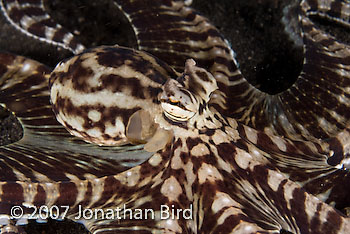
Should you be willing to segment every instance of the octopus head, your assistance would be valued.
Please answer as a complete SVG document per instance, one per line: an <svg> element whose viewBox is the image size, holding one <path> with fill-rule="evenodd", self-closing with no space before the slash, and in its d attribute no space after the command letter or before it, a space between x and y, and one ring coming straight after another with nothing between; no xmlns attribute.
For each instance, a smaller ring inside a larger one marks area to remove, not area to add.
<svg viewBox="0 0 350 234"><path fill-rule="evenodd" d="M164 115L169 119L176 122L181 122L189 120L198 114L201 107L206 106L210 98L211 93L218 88L214 77L208 72L205 69L197 67L194 60L187 60L184 73L176 80L170 79L163 85L163 92L159 96Z"/></svg>

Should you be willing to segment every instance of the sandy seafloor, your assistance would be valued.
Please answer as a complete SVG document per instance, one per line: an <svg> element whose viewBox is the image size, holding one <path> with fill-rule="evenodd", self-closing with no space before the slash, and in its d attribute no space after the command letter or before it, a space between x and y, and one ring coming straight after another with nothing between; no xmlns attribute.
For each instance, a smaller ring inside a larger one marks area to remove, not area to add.
<svg viewBox="0 0 350 234"><path fill-rule="evenodd" d="M264 0L195 0L193 6L197 11L206 16L214 23L229 41L237 55L237 60L244 75L258 87L270 93L275 93L288 87L296 79L302 65L302 48L296 48L294 44L284 32L283 25L280 21L282 14L282 8L290 1ZM71 30L80 30L81 39L86 45L95 46L105 44L118 44L132 47L135 43L130 28L117 10L110 5L110 1L106 0L97 1L89 0L66 1L51 0L49 5L53 17ZM1 15L0 20L0 49L32 58L42 62L52 67L63 58L71 56L69 52L62 50L57 51L57 47L45 45L24 35L11 27ZM81 233L88 233L82 225L68 221L60 222L50 220L48 224L39 224L32 222L24 228L28 234ZM0 145L6 144L19 138L21 134L21 127L15 123L14 118L5 113L0 111ZM72 16L66 18L65 13ZM335 33L344 29L336 29Z"/></svg>

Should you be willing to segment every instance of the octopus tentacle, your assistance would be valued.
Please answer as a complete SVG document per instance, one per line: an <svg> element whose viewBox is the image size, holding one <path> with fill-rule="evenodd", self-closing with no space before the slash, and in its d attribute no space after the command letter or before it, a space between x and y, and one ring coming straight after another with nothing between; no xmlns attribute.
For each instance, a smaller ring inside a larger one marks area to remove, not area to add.
<svg viewBox="0 0 350 234"><path fill-rule="evenodd" d="M332 37L316 27L314 23L309 19L309 13L307 5L308 1L303 1L299 9L299 22L301 26L302 37L304 41L304 54L305 58L303 68L295 84L287 90L275 95L271 95L263 93L240 79L236 80L233 76L229 78L231 80L231 84L227 86L227 103L228 109L224 111L225 115L233 117L246 124L255 128L296 139L317 140L318 138L325 139L335 136L341 131L347 128L348 124L347 99L348 94L347 84L349 79L348 64L348 59L349 49L348 45L338 42ZM336 4L332 4L332 10L340 14L343 8L336 8ZM344 7L349 4L343 3Z"/></svg>
<svg viewBox="0 0 350 234"><path fill-rule="evenodd" d="M301 6L302 6L304 10L308 15L312 15L314 14L318 16L329 18L330 20L338 22L343 24L347 26L349 26L349 21L350 9L348 1L319 1L311 0L305 1L305 0L301 2Z"/></svg>
<svg viewBox="0 0 350 234"><path fill-rule="evenodd" d="M73 53L77 53L82 51L85 47L80 43L77 40L72 33L69 32L59 24L52 19L46 12L43 0L27 1L24 3L17 0L13 1L9 1L1 0L0 4L3 13L9 22L15 27L28 36L33 37L42 41L59 46L72 51Z"/></svg>
<svg viewBox="0 0 350 234"><path fill-rule="evenodd" d="M349 183L345 159L340 162L348 151L346 138L349 115L347 111L348 46L337 41L316 27L309 17L313 13L330 15L347 24L347 3L329 5L332 11L326 11L328 5L318 1L301 1L299 17L305 54L305 63L298 81L289 89L277 95L265 94L247 83L237 67L230 47L214 26L187 6L191 1L136 1L115 0L133 26L140 48L166 61L170 66L143 52L119 47L101 47L84 52L58 65L51 77L51 98L55 113L68 130L86 141L100 144L113 143L117 144L153 142L159 145L153 148L145 146L152 154L142 150L142 146L105 148L89 145L73 137L56 121L49 102L48 79L49 69L31 60L7 54L1 54L0 102L18 117L24 129L24 136L20 141L0 148L0 216L8 218L12 205L20 205L26 214L30 213L29 206L69 205L68 218L82 222L93 233L123 233L130 231L141 233L161 232L166 233L347 233L350 228L350 220L330 205L341 209L349 205L349 192L342 192L342 183ZM51 22L42 2L34 0L24 4L14 1L2 1L2 10L11 23L32 36L42 38L78 53L82 47L70 40L54 40L53 31L73 37ZM126 217L110 219L99 213L96 219L76 218L80 207L115 213L115 208L139 210L149 209L156 213L154 218L139 220L128 213ZM127 114L121 111L113 112L115 118L125 118L115 127L123 129L111 137L104 131L111 118L102 119L101 108L110 107L112 94L123 97L113 103L115 109L127 104L128 98L133 100ZM193 215L191 219L181 217L160 219L161 205L177 209L189 209ZM151 128L157 125L158 129L142 136L137 130L143 131L142 125ZM86 100L95 102L86 113L82 112ZM37 11L43 18L37 25L29 23L35 18ZM147 119L154 119L154 125L147 120L143 123L144 110L149 113ZM241 124L242 122L264 131L257 131ZM12 223L8 222L7 232L14 230ZM67 105L69 98L76 105ZM44 29L52 34L40 34ZM286 139L271 134L282 134ZM338 159L331 163L335 153ZM148 135L155 136L149 141Z"/></svg>
<svg viewBox="0 0 350 234"><path fill-rule="evenodd" d="M269 160L269 165L277 168L281 173L285 175L291 180L298 183L309 193L317 197L321 200L341 210L346 209L350 201L348 192L344 191L340 193L344 185L349 183L348 173L347 168L341 167L342 163L335 165L330 165L328 161L333 156L329 155L330 151L328 147L324 148L320 145L311 142L297 141L282 138L257 131L246 126L239 126L238 130L242 139L242 143L248 143L248 149L250 144L255 145L250 151L254 154L260 154ZM308 163L312 160L312 164Z"/></svg>

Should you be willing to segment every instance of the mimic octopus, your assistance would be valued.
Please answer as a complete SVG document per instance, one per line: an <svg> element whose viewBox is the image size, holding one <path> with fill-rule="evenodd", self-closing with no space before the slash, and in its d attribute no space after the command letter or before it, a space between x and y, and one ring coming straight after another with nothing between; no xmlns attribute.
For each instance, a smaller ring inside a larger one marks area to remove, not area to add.
<svg viewBox="0 0 350 234"><path fill-rule="evenodd" d="M0 53L0 101L3 107L14 114L23 127L23 136L19 141L0 147L0 226L2 234L24 232L19 225L39 216L30 217L36 209L52 218L69 219L82 223L92 233L350 233L350 219L347 215L350 199L349 181L350 103L350 47L316 25L312 19L315 15L344 26L349 26L350 2L337 0L311 0L295 1L285 8L286 31L303 49L304 60L300 74L292 86L276 94L268 94L248 83L239 68L229 43L209 21L190 7L192 1L170 0L115 0L110 3L122 12L132 27L137 41L136 49L119 46L99 46L88 49L75 36L78 32L71 32L52 19L47 12L43 0L1 0L1 12L10 25L25 35L64 50L70 50L75 56L62 61L53 69L31 59L5 52ZM78 214L82 208L98 211L94 216L82 217ZM174 212L169 217L162 216L164 206ZM141 213L146 210L151 213L148 218Z"/></svg>

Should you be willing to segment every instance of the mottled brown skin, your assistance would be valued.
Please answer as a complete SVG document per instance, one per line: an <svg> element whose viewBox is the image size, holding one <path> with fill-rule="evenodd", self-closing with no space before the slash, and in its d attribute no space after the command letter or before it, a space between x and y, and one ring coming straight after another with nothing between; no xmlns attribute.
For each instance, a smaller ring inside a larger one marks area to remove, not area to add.
<svg viewBox="0 0 350 234"><path fill-rule="evenodd" d="M127 232L146 233L157 231L172 233L346 233L349 228L349 219L328 204L343 208L349 205L348 194L342 187L348 183L346 167L348 136L346 106L348 74L337 69L347 64L348 46L337 42L317 28L308 18L311 13L337 14L337 19L346 23L347 9L332 1L323 3L311 0L301 2L300 13L306 59L302 73L293 88L275 96L263 94L248 84L235 65L228 46L218 31L205 19L183 5L183 1L156 1L153 8L146 8L143 1L116 1L132 23L140 48L164 60L172 67L143 52L117 47L101 47L85 52L62 64L52 73L50 86L52 90L56 82L64 87L51 95L55 113L79 118L57 118L71 131L77 131L71 126L78 121L78 135L86 141L94 141L90 135L96 135L96 129L105 133L107 124L115 124L120 116L118 127L124 128L115 139L117 145L126 143L125 128L130 117L141 108L147 110L161 128L171 132L173 137L164 147L154 154L145 154L142 148L132 147L106 149L88 145L68 134L56 121L50 107L47 87L49 70L36 62L19 57L6 54L1 83L0 101L20 119L24 129L22 141L0 148L2 179L0 183L0 214L9 214L11 205L71 205L67 218L74 219L80 206L105 209L120 207L158 210L161 204L184 209L193 205L194 220L179 218L171 221L152 219L137 220L133 219L111 220L100 217L96 220L84 220L87 230L102 233L123 233ZM112 105L109 98L99 99L105 90L132 99L131 105L124 108L127 102L122 99ZM23 11L20 6L4 11L16 27L20 17L16 12L34 15L33 11ZM55 36L48 41L45 33L46 41L77 51L73 40L60 44L65 36ZM4 233L18 232L11 223L1 228ZM43 37L43 29L36 33L30 25L23 28L38 37ZM80 104L90 95L97 106ZM332 93L318 87L325 82L331 84ZM329 166L328 161L335 153L339 159ZM104 133L98 144L102 144L111 137ZM66 91L64 83L71 81L74 85ZM242 122L265 131L258 131L240 123ZM99 66L105 68L101 74L95 68ZM197 64L188 60L182 73L187 58L193 58ZM329 101L339 104L331 108ZM91 77L97 74L101 82ZM315 106L313 110L306 108L311 104ZM329 3L331 12L326 12ZM178 25L187 25L186 30ZM174 34L163 33L174 30ZM341 83L330 83L335 79ZM241 106L247 109L243 114ZM271 112L271 106L278 106ZM38 4L39 11L44 7ZM12 1L6 1L7 7Z"/></svg>

